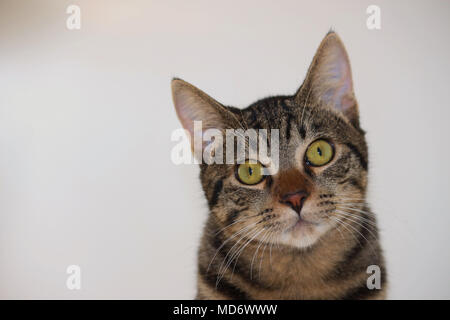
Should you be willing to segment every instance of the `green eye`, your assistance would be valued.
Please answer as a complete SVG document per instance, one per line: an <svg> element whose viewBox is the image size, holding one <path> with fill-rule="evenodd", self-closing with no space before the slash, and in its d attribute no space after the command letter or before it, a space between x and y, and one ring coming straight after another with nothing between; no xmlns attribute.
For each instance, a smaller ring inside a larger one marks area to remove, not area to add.
<svg viewBox="0 0 450 320"><path fill-rule="evenodd" d="M264 178L263 173L262 166L260 163L252 164L247 161L245 163L238 166L236 174L239 181L244 184L249 185L254 185L260 183L263 179Z"/></svg>
<svg viewBox="0 0 450 320"><path fill-rule="evenodd" d="M322 166L330 162L334 154L334 150L331 144L324 140L317 140L311 144L308 148L306 152L306 156L305 156L307 163L313 166Z"/></svg>

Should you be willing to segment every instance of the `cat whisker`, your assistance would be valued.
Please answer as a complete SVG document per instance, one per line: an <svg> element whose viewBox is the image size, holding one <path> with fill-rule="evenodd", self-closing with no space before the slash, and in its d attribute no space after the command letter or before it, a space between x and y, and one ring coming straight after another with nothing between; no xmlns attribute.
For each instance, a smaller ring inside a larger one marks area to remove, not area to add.
<svg viewBox="0 0 450 320"><path fill-rule="evenodd" d="M362 201L360 202L351 202L356 200L350 200L348 201L334 201L335 203L348 204L353 204L363 206L367 205L366 204L366 203Z"/></svg>
<svg viewBox="0 0 450 320"><path fill-rule="evenodd" d="M339 229L341 228L336 228L336 229L340 234L343 241L345 240L344 236L341 230Z"/></svg>
<svg viewBox="0 0 450 320"><path fill-rule="evenodd" d="M335 211L335 212L343 214L354 217L362 221L375 227L376 227L376 223L374 221L359 215L345 211L346 210L340 210L338 207Z"/></svg>
<svg viewBox="0 0 450 320"><path fill-rule="evenodd" d="M234 257L236 258L233 258L235 261L232 271L231 278L232 279L238 260L240 256L244 250L246 246L250 243L252 239L251 240L243 244L237 251L237 256ZM232 263L232 260L231 261Z"/></svg>
<svg viewBox="0 0 450 320"><path fill-rule="evenodd" d="M362 234L362 233L349 223L345 223L348 224L346 225L352 228L354 230L363 238L367 241L369 240ZM341 215L340 217L344 219L348 219L347 220L355 222L355 221L345 216Z"/></svg>
<svg viewBox="0 0 450 320"><path fill-rule="evenodd" d="M238 250L234 250L232 256L230 256L229 260L225 265L223 268L219 268L219 274L218 278L216 282L216 288L225 274L226 271L238 253L237 257L239 257L239 256L248 244L252 242L260 233L264 231L264 229L260 229L262 230L257 230L255 231L257 232L252 234L250 239L246 242L242 248ZM223 263L222 261L222 265L227 259L227 257L225 257ZM229 250L229 254L231 252L233 248ZM221 270L223 271L221 273L220 269Z"/></svg>
<svg viewBox="0 0 450 320"><path fill-rule="evenodd" d="M216 235L220 233L230 227L240 222L246 221L250 219L251 218L258 216L258 214L253 215L249 216L236 220L228 225L224 227L215 233L214 235Z"/></svg>
<svg viewBox="0 0 450 320"><path fill-rule="evenodd" d="M338 196L337 198L340 200L358 201L360 201L365 203L366 201L366 199L361 197L352 197Z"/></svg>
<svg viewBox="0 0 450 320"><path fill-rule="evenodd" d="M343 212L336 211L335 213L340 216L354 222L358 225L365 229L375 238L377 238L377 236L367 227L362 224L360 220L359 222L357 216L348 215L347 213Z"/></svg>
<svg viewBox="0 0 450 320"><path fill-rule="evenodd" d="M238 261L239 257L247 245L250 244L251 241L247 242L249 243L246 243L244 247L240 250L239 254L236 259L235 262L233 269L233 274L234 272L234 270ZM261 241L265 241L265 234L263 234L263 239L259 240ZM263 228L262 230L264 230ZM252 238L251 240L253 240ZM267 230L266 231L267 233Z"/></svg>
<svg viewBox="0 0 450 320"><path fill-rule="evenodd" d="M262 253L259 265L259 270L258 277L260 280L261 276L262 262L263 260L265 251L270 242L271 241L273 232L269 230L269 232L267 238L264 240L266 241Z"/></svg>
<svg viewBox="0 0 450 320"><path fill-rule="evenodd" d="M239 244L242 240L246 241L245 238L254 234L258 232L258 228L254 227L243 235L240 238L229 250L226 255L218 269L218 275L216 285L217 286L220 281L220 280L228 267L230 262L231 262L239 248ZM236 250L236 246L238 246Z"/></svg>
<svg viewBox="0 0 450 320"><path fill-rule="evenodd" d="M349 223L345 222L341 220L343 224L345 224L349 227L350 227L358 233L369 245L373 253L374 252L375 254L375 250L368 240L362 233ZM343 219L346 219L353 222L358 224L358 225L362 226L361 224L356 222L348 217L344 216L339 216ZM361 242L357 239L361 247L363 247L362 246ZM373 235L373 233L368 229L367 228L365 229L370 231L369 232ZM376 236L375 238L377 238Z"/></svg>
<svg viewBox="0 0 450 320"><path fill-rule="evenodd" d="M341 219L337 217L333 216L329 216L329 218L337 222L338 224L338 229L341 226L345 228L349 233L359 244L362 248L362 244L360 240L355 236L355 232L347 228L347 225L349 224L346 223Z"/></svg>
<svg viewBox="0 0 450 320"><path fill-rule="evenodd" d="M259 250L259 249L263 243L264 240L267 235L267 231L268 232L266 229L266 233L263 234L263 237L260 242L256 249L254 254L252 258L250 269L250 279L252 279L253 271L253 265L255 257L256 257Z"/></svg>
<svg viewBox="0 0 450 320"><path fill-rule="evenodd" d="M232 235L224 241L221 245L216 251L208 266L207 271L208 272L212 264L212 263L221 249L230 241L235 237L244 232L250 228L254 227L259 222L255 222L255 223L248 225L244 227Z"/></svg>
<svg viewBox="0 0 450 320"><path fill-rule="evenodd" d="M374 214L369 211L363 210L356 208L350 207L352 206L347 206L339 204L336 206L339 207L350 210L351 211L357 212L365 215L372 215Z"/></svg>
<svg viewBox="0 0 450 320"><path fill-rule="evenodd" d="M365 201L366 199L362 197L352 198L345 197L341 196L337 197L341 199L352 200L358 200Z"/></svg>

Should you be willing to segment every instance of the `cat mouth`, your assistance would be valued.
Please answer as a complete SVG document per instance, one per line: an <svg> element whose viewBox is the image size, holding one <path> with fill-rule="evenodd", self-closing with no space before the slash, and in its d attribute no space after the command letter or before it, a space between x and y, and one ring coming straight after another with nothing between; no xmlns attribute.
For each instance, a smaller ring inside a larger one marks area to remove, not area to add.
<svg viewBox="0 0 450 320"><path fill-rule="evenodd" d="M319 223L310 221L305 219L301 217L298 217L297 221L291 226L287 229L284 231L287 233L293 232L300 231L305 228L307 228L314 227L319 225Z"/></svg>

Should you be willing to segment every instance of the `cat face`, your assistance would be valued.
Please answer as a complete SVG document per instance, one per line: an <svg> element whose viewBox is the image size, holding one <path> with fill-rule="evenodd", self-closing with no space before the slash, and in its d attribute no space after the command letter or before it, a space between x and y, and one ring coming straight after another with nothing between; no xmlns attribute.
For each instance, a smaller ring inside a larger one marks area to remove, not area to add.
<svg viewBox="0 0 450 320"><path fill-rule="evenodd" d="M310 67L306 79L296 94L263 99L242 110L224 106L186 82L176 79L172 82L174 103L179 117L184 126L193 137L193 121L202 121L203 129L215 128L223 132L227 129L279 129L278 170L274 175L258 176L258 171L261 165L235 164L202 164L200 178L210 209L211 218L215 221L216 231L243 241L257 241L299 248L311 246L330 231L339 228L338 232L353 232L342 227L351 228L342 221L355 219L363 209L367 179L367 148L363 132L359 126L357 103L354 96L349 61L343 45L335 33L329 33L322 42ZM222 146L226 152L227 145Z"/></svg>

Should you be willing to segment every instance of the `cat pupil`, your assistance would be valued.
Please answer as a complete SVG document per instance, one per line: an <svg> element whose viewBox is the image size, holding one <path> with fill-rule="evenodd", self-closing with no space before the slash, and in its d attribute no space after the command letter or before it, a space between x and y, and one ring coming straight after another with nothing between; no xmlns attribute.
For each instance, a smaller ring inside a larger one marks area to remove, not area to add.
<svg viewBox="0 0 450 320"><path fill-rule="evenodd" d="M249 167L248 173L249 171L249 176L251 176L253 171L251 167Z"/></svg>
<svg viewBox="0 0 450 320"><path fill-rule="evenodd" d="M317 151L320 157L321 155L322 157L322 152L319 146L317 149Z"/></svg>

